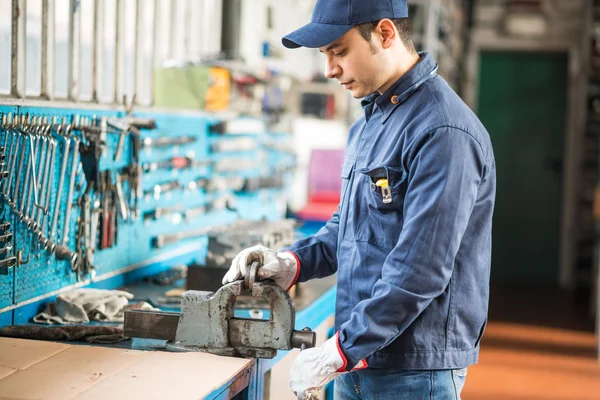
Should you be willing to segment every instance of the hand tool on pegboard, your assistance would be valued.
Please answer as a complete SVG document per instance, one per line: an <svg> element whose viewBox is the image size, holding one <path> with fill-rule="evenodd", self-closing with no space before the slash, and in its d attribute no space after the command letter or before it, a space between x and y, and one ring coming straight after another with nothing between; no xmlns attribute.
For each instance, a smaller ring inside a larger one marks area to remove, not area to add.
<svg viewBox="0 0 600 400"><path fill-rule="evenodd" d="M144 172L151 172L160 169L182 170L187 169L198 168L208 166L212 164L212 160L195 160L191 157L176 156L164 161L159 161L147 163L143 163L143 168Z"/></svg>
<svg viewBox="0 0 600 400"><path fill-rule="evenodd" d="M0 213L1 217L0 222L0 275L8 275L8 270L16 265L16 257L11 255L13 234L10 231L12 224L4 219L5 213L5 205L3 199L0 197ZM4 128L2 142L3 146L0 146L0 153L3 161L5 158L5 146L8 134ZM8 171L1 170L7 174L2 173L0 176L0 184L4 185L8 177ZM5 166L5 162L1 163L3 169Z"/></svg>
<svg viewBox="0 0 600 400"><path fill-rule="evenodd" d="M115 171L115 184L116 196L120 215L123 221L127 221L129 217L130 213L129 206L125 198L123 186L123 178L121 174L117 171Z"/></svg>
<svg viewBox="0 0 600 400"><path fill-rule="evenodd" d="M183 240L196 238L204 236L222 228L219 226L208 226L203 228L187 231L183 231L167 234L159 234L152 239L152 247L158 249L168 245L176 243ZM202 211L205 212L228 209L227 210L236 212L238 211L231 206L232 201L231 196L220 196L210 201ZM199 214L189 214L188 218L194 218ZM183 213L181 217L186 218L184 213Z"/></svg>
<svg viewBox="0 0 600 400"><path fill-rule="evenodd" d="M221 139L217 141L213 141L211 145L211 152L218 152L223 153L234 152L249 151L256 150L259 144L255 138L251 137L240 137L236 138Z"/></svg>
<svg viewBox="0 0 600 400"><path fill-rule="evenodd" d="M131 115L137 94L134 94L130 104L127 104L126 100L126 96L123 96L123 104L126 104L126 116L122 118L112 117L114 118L108 118L107 123L108 127L115 129L119 132L118 142L113 157L113 161L118 161L121 156L125 142L125 138L129 133L139 136L141 135L140 129L146 129L151 130L156 129L156 124L154 119L133 117Z"/></svg>
<svg viewBox="0 0 600 400"><path fill-rule="evenodd" d="M188 181L184 186L187 191L193 191L199 189L204 189L208 192L229 191L238 191L242 189L244 185L245 179L239 176L213 176L209 178L202 176Z"/></svg>
<svg viewBox="0 0 600 400"><path fill-rule="evenodd" d="M98 246L99 249L105 249L114 247L117 243L118 224L117 213L118 215L119 202L117 198L117 187L113 181L111 171L107 170L102 172L101 176L101 189L99 194L100 200L99 215L100 221L99 225L100 239Z"/></svg>
<svg viewBox="0 0 600 400"><path fill-rule="evenodd" d="M77 226L76 245L79 261L72 269L77 272L77 276L78 280L82 279L85 274L88 273L93 277L95 274L94 256L96 244L92 242L92 234L91 230L92 224L91 216L92 212L92 202L90 194L91 192L91 186L88 186L85 193L79 198L78 202L80 209L80 215Z"/></svg>
<svg viewBox="0 0 600 400"><path fill-rule="evenodd" d="M80 140L71 134L72 124L66 125L65 118L60 124L55 116L49 124L47 117L22 115L4 119L2 127L7 131L5 144L10 143L7 161L11 169L15 171L9 178L8 183L2 186L2 195L16 216L23 233L23 243L28 244L17 251L17 264L23 264L29 261L29 251L47 250L51 254L55 254L58 260L68 259L74 267L79 259L76 252L67 247L70 234L69 230L74 186L74 176L78 162L78 147ZM70 160L72 167L69 182L69 191L67 196L66 215L61 217L61 206L67 166ZM62 159L56 198L51 198L55 182L57 161ZM57 239L58 224L59 218L63 223L62 240ZM84 125L79 118L77 125L78 129L90 124L86 118ZM73 154L70 158L69 150L73 148ZM24 257L24 251L28 252L27 258Z"/></svg>
<svg viewBox="0 0 600 400"><path fill-rule="evenodd" d="M130 144L130 164L116 173L116 190L117 198L114 203L118 205L119 211L123 220L129 220L134 221L139 217L138 202L143 195L142 188L142 177L143 171L140 156L140 151L142 144L141 133L140 129L151 130L156 129L157 127L154 119L135 117L131 116L132 107L135 102L135 94L132 102L126 109L126 116L123 118L109 118L106 123L109 128L116 129L119 133L119 137L113 160L118 161L122 153L126 136L129 136ZM125 202L124 198L123 181L128 180L130 189L129 196L129 202Z"/></svg>
<svg viewBox="0 0 600 400"><path fill-rule="evenodd" d="M180 136L176 137L168 136L163 136L161 137L145 137L141 143L141 147L145 149L170 147L183 145L195 143L199 139L194 136Z"/></svg>
<svg viewBox="0 0 600 400"><path fill-rule="evenodd" d="M130 220L134 221L138 219L140 215L140 211L138 207L138 204L143 195L143 171L140 157L141 145L141 139L140 135L131 135L131 163L129 167L127 175L129 179L130 193Z"/></svg>
<svg viewBox="0 0 600 400"><path fill-rule="evenodd" d="M1 128L3 133L2 140L2 152L4 156L4 162L7 174L2 174L0 181L0 193L2 196L0 203L2 210L3 219L0 228L0 234L3 238L0 250L0 256L2 259L0 262L0 274L7 275L10 268L15 267L20 259L25 263L29 261L22 258L22 252L17 253L18 259L13 252L13 242L14 234L11 232L12 224L4 218L9 217L6 213L11 204L15 204L13 200L12 187L16 173L14 167L18 154L17 139L21 139L14 130L12 113L2 115Z"/></svg>
<svg viewBox="0 0 600 400"><path fill-rule="evenodd" d="M256 177L246 178L243 186L241 191L248 192L255 191L261 189L279 189L283 188L285 183L283 177L280 175L275 175L271 176L262 176Z"/></svg>
<svg viewBox="0 0 600 400"><path fill-rule="evenodd" d="M202 228L189 231L178 232L170 234L162 234L158 235L152 239L152 247L158 249L168 245L176 243L183 240L188 239L196 238L207 235L214 227L208 227Z"/></svg>
<svg viewBox="0 0 600 400"><path fill-rule="evenodd" d="M189 208L189 207L176 206L171 208L157 207L156 209L145 212L143 218L145 222L156 221L162 218L170 216L173 223L192 220L201 215L204 215L212 209L212 205L208 204L204 205Z"/></svg>
<svg viewBox="0 0 600 400"><path fill-rule="evenodd" d="M98 126L81 126L75 127L82 132L82 140L79 144L79 152L84 174L86 178L87 184L91 191L96 191L100 182L100 160L102 155L106 148L106 139L107 129L106 118L102 117Z"/></svg>
<svg viewBox="0 0 600 400"><path fill-rule="evenodd" d="M158 207L152 210L144 212L143 217L144 222L155 221L160 219L164 217L171 216L175 214L180 214L184 212L184 207L180 205L173 207Z"/></svg>
<svg viewBox="0 0 600 400"><path fill-rule="evenodd" d="M258 154L252 157L238 157L224 158L219 160L214 163L213 167L213 171L217 173L229 173L244 172L250 170L254 170L258 168L264 168L265 156L263 152L259 152Z"/></svg>
<svg viewBox="0 0 600 400"><path fill-rule="evenodd" d="M34 216L38 209L48 212L42 201L40 194L45 184L42 173L46 160L50 157L52 144L47 135L48 128L42 124L42 120L28 115L21 115L13 120L13 128L20 137L22 146L18 151L23 153L20 157L19 171L17 173L14 195L14 200L11 205L13 214L17 217L20 227L24 227L22 237L23 247L17 252L17 266L22 265L29 262L31 252L37 251L30 244L34 237L34 231L38 228ZM23 167L25 167L25 175L22 180L20 176ZM22 256L26 250L27 257Z"/></svg>
<svg viewBox="0 0 600 400"><path fill-rule="evenodd" d="M52 127L44 122L44 134L46 135L48 143L47 151L44 155L44 161L43 168L38 189L38 193L40 197L41 204L43 208L36 208L29 219L32 223L32 229L39 243L42 245L47 234L46 230L47 226L48 213L50 208L50 197L54 183L54 172L57 146L57 142L50 132Z"/></svg>
<svg viewBox="0 0 600 400"><path fill-rule="evenodd" d="M177 313L149 311L126 311L124 317L124 335L129 337L167 340L166 349L173 351L200 351L219 355L261 358L274 358L279 350L289 350L293 348L310 348L315 346L316 333L307 328L295 331L295 309L289 294L277 284L269 280L260 281L257 274L259 263L254 261L247 269L244 280L240 280L227 284L216 292L187 291L182 295L181 314ZM237 297L245 294L264 298L269 302L270 319L266 320L239 318L234 317L234 306Z"/></svg>
<svg viewBox="0 0 600 400"><path fill-rule="evenodd" d="M156 200L160 199L161 195L166 194L182 187L180 182L177 180L173 180L165 182L153 185L152 189L144 191L144 196L147 198L153 197Z"/></svg>
<svg viewBox="0 0 600 400"><path fill-rule="evenodd" d="M65 118L60 125L55 117L53 123L56 128L56 133L64 139L63 160L61 166L61 176L58 189L50 231L45 247L60 260L68 260L72 268L76 269L80 261L77 252L68 247L70 234L71 218L72 208L77 172L78 168L81 164L80 159L79 146L81 142L78 136L73 134L73 123L67 124ZM67 190L66 197L65 215L63 216L61 212L61 206L64 193L63 186L67 177L66 185ZM67 162L70 167L70 172L67 176ZM60 230L62 236L58 238L58 230ZM62 228L59 228L59 218L62 224Z"/></svg>
<svg viewBox="0 0 600 400"><path fill-rule="evenodd" d="M97 123L81 128L84 139L79 147L81 161L87 185L85 191L80 197L78 201L80 212L77 228L77 253L80 261L75 268L79 278L86 274L95 275L96 267L94 262L96 248L104 249L115 246L117 236L116 201L116 190L112 180L111 171L100 171L100 160L106 148L106 138L109 128L107 117L102 117ZM100 239L99 246L97 239L98 229L100 233Z"/></svg>

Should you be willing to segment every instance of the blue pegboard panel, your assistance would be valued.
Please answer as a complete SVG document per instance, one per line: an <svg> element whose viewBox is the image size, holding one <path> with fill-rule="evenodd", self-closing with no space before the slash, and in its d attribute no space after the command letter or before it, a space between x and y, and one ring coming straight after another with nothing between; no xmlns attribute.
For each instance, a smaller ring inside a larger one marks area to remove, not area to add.
<svg viewBox="0 0 600 400"><path fill-rule="evenodd" d="M42 249L34 235L26 227L21 221L18 226L19 231L17 247L24 252L25 256L29 261L15 269L15 285L14 302L17 303L52 292L77 281L77 275L70 269L68 261L59 261ZM56 166L66 156L63 148L58 144L55 156L55 165L51 179L50 204L49 212L45 218L47 227L52 225L51 217L56 210L56 205L51 200L56 198L58 191L58 182L60 178L60 168ZM73 206L69 235L70 239L67 244L74 247L75 227L75 216L78 212L78 208ZM59 210L66 210L66 194L67 190L63 190L63 200L59 205ZM62 238L64 226L58 232L58 237ZM41 153L36 160L37 166L42 160ZM74 191L73 199L77 197L81 189ZM72 165L66 171L66 175L70 176ZM45 203L45 199L40 199L40 203ZM23 176L22 185L25 178ZM53 114L44 114L49 116Z"/></svg>
<svg viewBox="0 0 600 400"><path fill-rule="evenodd" d="M13 304L14 288L14 269L9 269L6 275L0 275L0 308L7 307ZM7 222L11 224L10 232L14 234L15 221L9 207L4 200L4 197L0 195L0 222ZM0 137L0 145L3 146L12 145L12 137L10 141L3 131ZM0 316L0 319L4 321L10 320L12 324L12 312L10 315ZM2 191L8 186L8 180L2 181ZM6 254L4 258L14 256L14 250ZM15 243L14 237L11 242L6 244L14 247ZM4 154L8 153L7 149ZM2 113L0 113L0 117L2 117Z"/></svg>
<svg viewBox="0 0 600 400"><path fill-rule="evenodd" d="M6 307L12 305L13 301L14 279L14 269L10 269L7 271L7 275L0 275L0 308ZM14 222L12 217L8 211L8 207L4 202L2 197L0 197L0 223L5 221L11 223L12 226L14 226ZM14 254L11 252L8 256L12 256ZM9 244L14 245L14 241ZM14 232L12 228L10 232Z"/></svg>
<svg viewBox="0 0 600 400"><path fill-rule="evenodd" d="M160 234L194 231L200 228L231 223L236 219L282 218L285 213L285 196L281 190L263 189L250 193L234 193L230 188L208 192L203 188L188 188L185 184L200 178L213 178L217 173L213 165L186 170L159 170L143 174L142 183L144 190L151 194L154 185L176 180L184 187L157 197L150 194L138 200L139 218L125 222L119 218L117 244L111 248L95 250L94 261L96 277L109 286L116 284L139 268L160 264L162 269L170 263L186 263L202 261L206 254L206 237L196 237L159 248L153 247L153 239ZM143 149L140 153L141 164L168 160L175 156L191 157L195 160L228 160L233 163L243 159L255 161L256 166L218 175L249 177L270 174L276 166L290 162L289 156L270 149L260 149L261 158L253 151L218 154L209 151L214 140L231 140L246 135L261 144L267 133L250 133L238 132L232 137L209 134L209 126L220 121L205 115L187 115L140 113L138 117L155 119L158 129L142 132L143 137L154 138L165 136L194 136L197 140L189 144L164 148ZM37 244L37 239L11 214L15 224L15 248L22 248L29 257L29 262L11 271L12 275L0 278L0 310L11 305L18 307L22 304L38 304L40 299L64 288L91 282L93 277L80 275L72 270L69 261L59 261ZM174 206L189 209L207 205L224 196L235 197L236 210L218 209L187 219L164 218L145 221L142 215L158 207L169 208ZM125 114L113 111L98 111L52 108L0 106L0 111L62 119L71 124L75 115L91 119L105 117L121 117ZM130 141L126 138L121 158L117 161L112 161L119 135L111 133L106 136L106 146L100 160L100 171L111 171L111 176L131 162ZM66 243L71 250L76 248L76 238L81 210L78 201L86 187L84 173L77 169L71 215ZM50 207L47 225L49 230L55 210L64 216L67 206L67 179L66 177L60 203ZM56 161L53 175L50 199L56 199L60 174L60 163ZM30 305L21 312L17 312L19 321L26 319L36 305ZM57 145L56 160L61 160L70 155L65 154L64 145ZM62 238L65 232L65 221L59 221L57 238ZM65 175L70 176L71 168L78 168L70 162ZM75 130L71 133L82 139L82 133ZM22 156L27 157L29 149L24 149ZM23 186L25 179L24 174L19 185ZM128 193L129 187L125 183L124 190ZM284 137L277 135L276 141ZM38 155L38 164L42 157Z"/></svg>

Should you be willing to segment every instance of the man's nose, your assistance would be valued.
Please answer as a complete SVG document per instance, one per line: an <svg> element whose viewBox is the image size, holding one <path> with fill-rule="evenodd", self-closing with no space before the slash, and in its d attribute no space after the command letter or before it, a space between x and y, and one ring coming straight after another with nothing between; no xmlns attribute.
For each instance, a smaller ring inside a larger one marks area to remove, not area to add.
<svg viewBox="0 0 600 400"><path fill-rule="evenodd" d="M340 75L341 69L337 64L326 61L324 74L328 79L332 79Z"/></svg>

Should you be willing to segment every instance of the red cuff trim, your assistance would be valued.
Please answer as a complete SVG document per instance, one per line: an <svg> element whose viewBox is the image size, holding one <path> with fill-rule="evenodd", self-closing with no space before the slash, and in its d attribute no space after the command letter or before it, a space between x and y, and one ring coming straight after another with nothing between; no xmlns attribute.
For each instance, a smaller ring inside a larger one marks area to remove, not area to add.
<svg viewBox="0 0 600 400"><path fill-rule="evenodd" d="M354 371L366 368L368 367L368 363L367 363L366 359L361 359L351 371Z"/></svg>
<svg viewBox="0 0 600 400"><path fill-rule="evenodd" d="M296 262L297 268L296 274L294 278L294 279L290 285L286 290L287 291L289 291L296 283L298 279L300 272L300 261L296 254L290 251L286 251L286 252L291 254L294 258Z"/></svg>
<svg viewBox="0 0 600 400"><path fill-rule="evenodd" d="M335 336L336 340L336 344L338 352L343 361L343 364L336 372L340 373L347 372L346 369L348 362L341 348L339 340L339 331L337 331Z"/></svg>

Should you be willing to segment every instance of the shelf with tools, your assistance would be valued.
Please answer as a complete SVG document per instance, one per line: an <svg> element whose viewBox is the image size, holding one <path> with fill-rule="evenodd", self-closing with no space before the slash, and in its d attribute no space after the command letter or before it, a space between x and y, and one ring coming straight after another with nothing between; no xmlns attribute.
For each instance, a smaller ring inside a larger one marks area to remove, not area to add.
<svg viewBox="0 0 600 400"><path fill-rule="evenodd" d="M260 129L256 132L245 133L235 124L204 115L129 114L121 112L5 106L0 109L0 144L4 149L4 158L0 216L2 263L0 308L1 324L13 323L13 318L5 315L23 305L38 301L71 287L93 284L126 272L163 262L165 269L172 262L189 263L204 259L207 251L206 234L216 226L225 226L241 218L252 220L282 218L285 214L285 186L294 167L295 158L273 146L273 135L281 146L286 135L272 134Z"/></svg>

